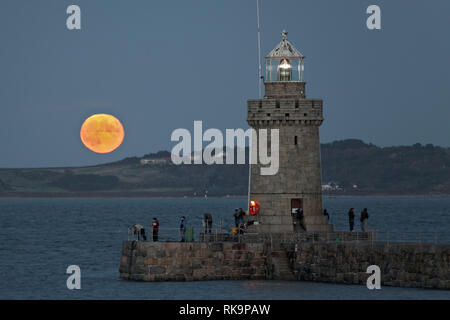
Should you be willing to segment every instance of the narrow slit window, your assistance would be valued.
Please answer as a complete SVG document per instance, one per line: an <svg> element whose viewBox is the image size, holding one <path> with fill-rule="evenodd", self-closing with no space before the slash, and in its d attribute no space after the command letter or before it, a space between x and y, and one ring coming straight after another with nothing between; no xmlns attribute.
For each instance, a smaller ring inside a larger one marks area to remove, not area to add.
<svg viewBox="0 0 450 320"><path fill-rule="evenodd" d="M294 138L294 144L297 145L298 143L298 138L296 135Z"/></svg>

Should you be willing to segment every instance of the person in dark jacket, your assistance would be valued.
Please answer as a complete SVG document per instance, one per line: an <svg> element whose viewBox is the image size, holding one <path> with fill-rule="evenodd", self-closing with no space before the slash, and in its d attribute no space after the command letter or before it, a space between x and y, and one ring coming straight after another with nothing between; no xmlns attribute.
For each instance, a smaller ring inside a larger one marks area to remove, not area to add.
<svg viewBox="0 0 450 320"><path fill-rule="evenodd" d="M242 224L244 220L245 213L241 207L239 210L238 216L239 218L239 224Z"/></svg>
<svg viewBox="0 0 450 320"><path fill-rule="evenodd" d="M205 212L203 221L204 227L204 233L211 233L212 227L212 223L213 223L212 219L212 215L210 213L206 213Z"/></svg>
<svg viewBox="0 0 450 320"><path fill-rule="evenodd" d="M182 216L180 222L180 234L181 240L179 241L184 242L185 242L186 228L186 221L184 216Z"/></svg>
<svg viewBox="0 0 450 320"><path fill-rule="evenodd" d="M368 230L367 226L368 224L368 219L369 217L367 207L366 209L365 207L361 213L361 219L360 217L361 224L361 228L363 232L369 231Z"/></svg>
<svg viewBox="0 0 450 320"><path fill-rule="evenodd" d="M326 216L327 217L327 221L329 221L329 212L328 214L327 209L324 209L323 213L325 217Z"/></svg>
<svg viewBox="0 0 450 320"><path fill-rule="evenodd" d="M156 242L158 241L159 226L159 222L155 216L153 219L152 227L153 235L153 241Z"/></svg>
<svg viewBox="0 0 450 320"><path fill-rule="evenodd" d="M233 215L235 223L235 227L238 228L239 226L239 211L236 207L234 214Z"/></svg>
<svg viewBox="0 0 450 320"><path fill-rule="evenodd" d="M298 208L296 211L296 217L298 224L303 230L304 231L306 231L306 228L304 224L304 215L303 210L302 208Z"/></svg>
<svg viewBox="0 0 450 320"><path fill-rule="evenodd" d="M354 208L351 208L348 213L349 222L350 230L351 231L353 231L354 227L354 218L355 220Z"/></svg>

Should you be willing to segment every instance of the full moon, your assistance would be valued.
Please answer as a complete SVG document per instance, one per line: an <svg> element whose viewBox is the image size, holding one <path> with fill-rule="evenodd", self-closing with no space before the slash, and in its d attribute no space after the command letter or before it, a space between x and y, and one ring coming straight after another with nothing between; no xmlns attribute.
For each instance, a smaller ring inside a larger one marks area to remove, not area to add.
<svg viewBox="0 0 450 320"><path fill-rule="evenodd" d="M118 119L112 115L104 114L95 114L86 119L81 128L80 135L82 141L85 146L92 151L98 153L109 153L115 150L122 144L124 137L124 128Z"/></svg>

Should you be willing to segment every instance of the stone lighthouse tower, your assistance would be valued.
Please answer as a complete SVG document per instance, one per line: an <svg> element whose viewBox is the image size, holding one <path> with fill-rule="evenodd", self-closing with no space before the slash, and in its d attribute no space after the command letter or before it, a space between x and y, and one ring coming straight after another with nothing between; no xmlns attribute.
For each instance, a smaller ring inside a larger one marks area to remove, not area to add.
<svg viewBox="0 0 450 320"><path fill-rule="evenodd" d="M250 184L250 200L255 201L259 207L259 213L255 217L260 223L254 226L260 232L268 232L272 233L302 231L313 232L332 231L332 225L328 224L327 216L323 216L321 186L321 167L319 133L319 128L323 120L321 99L306 99L304 75L304 56L287 40L287 31L282 31L282 40L266 57L266 69L264 82L265 88L265 95L263 99L253 100L248 100L248 124L258 132L259 129L267 129L267 135L270 141L270 129L279 129L279 171L274 175L261 175L261 163L251 165Z"/></svg>

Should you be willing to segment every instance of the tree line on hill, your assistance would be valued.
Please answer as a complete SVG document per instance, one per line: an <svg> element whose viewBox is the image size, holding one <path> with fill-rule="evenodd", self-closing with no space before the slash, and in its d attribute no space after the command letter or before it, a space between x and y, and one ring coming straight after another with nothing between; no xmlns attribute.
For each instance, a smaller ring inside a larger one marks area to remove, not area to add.
<svg viewBox="0 0 450 320"><path fill-rule="evenodd" d="M151 196L182 196L203 195L206 191L209 196L246 195L248 186L248 165L174 165L167 161L161 165L143 165L140 159L166 159L171 156L167 150L138 157L127 158L117 162L92 167L36 169L0 169L0 193L14 193L39 191L44 192L104 192L113 191L124 195L136 192L142 192ZM416 144L411 146L379 147L353 138L321 145L322 173L322 182L340 186L324 193L339 195L387 195L450 195L450 149L436 146Z"/></svg>

